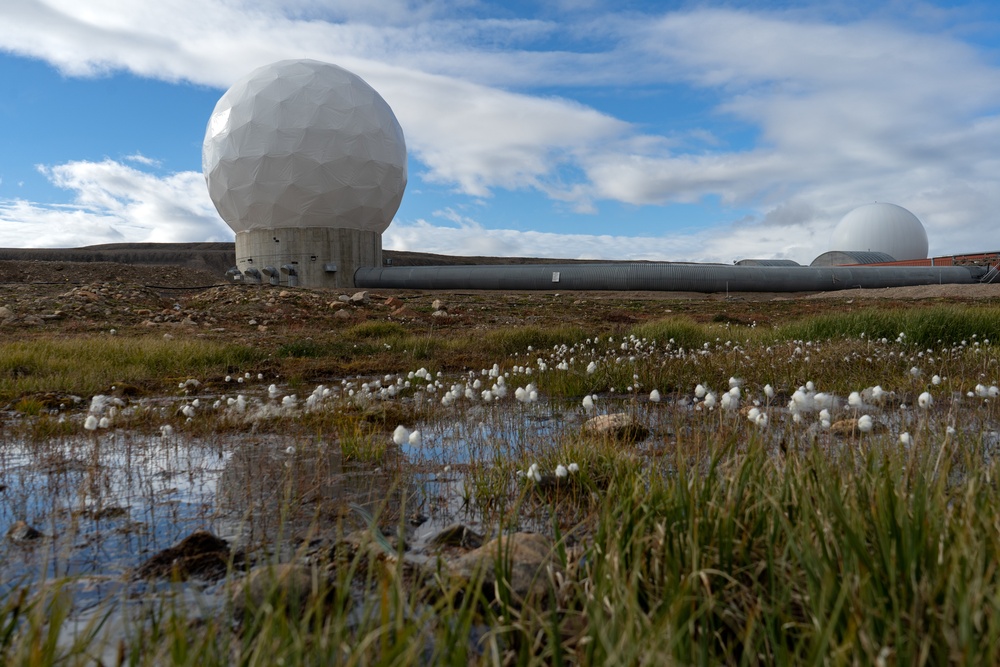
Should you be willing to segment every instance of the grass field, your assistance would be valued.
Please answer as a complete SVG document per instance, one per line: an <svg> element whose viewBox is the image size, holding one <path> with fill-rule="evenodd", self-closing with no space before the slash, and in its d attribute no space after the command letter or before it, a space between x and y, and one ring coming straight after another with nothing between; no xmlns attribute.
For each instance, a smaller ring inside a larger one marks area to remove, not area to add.
<svg viewBox="0 0 1000 667"><path fill-rule="evenodd" d="M479 327L474 322L430 332L376 319L268 342L90 333L0 344L0 396L11 403L3 424L4 448L29 446L38 458L63 443L81 442L81 456L124 433L171 433L171 448L211 445L245 467L219 483L256 531L257 561L296 562L313 574L303 591L280 582L236 624L228 594L207 614L169 594L152 595L115 633L104 632L112 615L90 614L82 625L70 577L4 584L0 605L0 660L5 664L246 664L995 664L1000 661L1000 491L996 455L1000 442L1000 308L981 304L870 308L774 317L762 303L760 317L713 318L676 312L626 321ZM516 584L529 563L515 547L497 549L491 568L461 574L454 566L468 548L412 549L412 511L456 517L490 537L526 530L543 534L549 549L528 573L529 593ZM634 443L586 431L586 418L624 412L650 434ZM358 526L369 529L360 546L314 551L290 537L334 535L334 543ZM105 427L84 427L94 394L123 396ZM9 517L15 518L7 468L0 479ZM246 566L233 563L228 579L238 586ZM4 555L45 552L9 544Z"/></svg>

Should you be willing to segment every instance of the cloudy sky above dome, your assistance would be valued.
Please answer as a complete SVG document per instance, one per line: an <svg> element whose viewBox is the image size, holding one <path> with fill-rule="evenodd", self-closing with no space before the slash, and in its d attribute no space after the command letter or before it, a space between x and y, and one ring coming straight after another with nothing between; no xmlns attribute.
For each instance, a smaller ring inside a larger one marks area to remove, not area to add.
<svg viewBox="0 0 1000 667"><path fill-rule="evenodd" d="M1000 8L989 2L780 2L669 3L610 0L491 2L472 0L161 0L155 3L123 3L116 0L9 0L0 7L0 247L50 247L119 242L232 240L208 195L200 169L205 123L221 93L254 67L285 58L310 57L339 64L368 80L392 106L406 134L410 162L408 192L383 244L388 248L447 253L731 262L745 257L783 257L806 263L827 248L831 232L845 212L872 200L894 202L914 212L927 228L931 254L1000 249L996 155L1000 154Z"/></svg>

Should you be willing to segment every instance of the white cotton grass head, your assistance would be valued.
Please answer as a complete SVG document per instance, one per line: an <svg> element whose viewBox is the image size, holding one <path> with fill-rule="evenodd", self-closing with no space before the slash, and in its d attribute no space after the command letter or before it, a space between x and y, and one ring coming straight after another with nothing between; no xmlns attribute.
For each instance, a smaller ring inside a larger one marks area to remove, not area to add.
<svg viewBox="0 0 1000 667"><path fill-rule="evenodd" d="M594 409L594 400L592 395L586 395L582 400L582 406L585 411L589 413Z"/></svg>
<svg viewBox="0 0 1000 667"><path fill-rule="evenodd" d="M869 433L873 430L874 424L872 419L869 415L865 414L858 418L857 426L859 430L863 433Z"/></svg>
<svg viewBox="0 0 1000 667"><path fill-rule="evenodd" d="M398 425L392 434L393 442L397 445L402 445L408 442L410 434L409 430L404 425Z"/></svg>
<svg viewBox="0 0 1000 667"><path fill-rule="evenodd" d="M90 431L94 431L98 428L99 422L98 418L94 415L88 415L84 423L84 428Z"/></svg>
<svg viewBox="0 0 1000 667"><path fill-rule="evenodd" d="M571 462L568 466L568 472L572 474L578 473L579 471L579 465L575 462Z"/></svg>
<svg viewBox="0 0 1000 667"><path fill-rule="evenodd" d="M567 477L568 473L567 467L562 464L558 464L555 469L555 476L558 478L563 478Z"/></svg>
<svg viewBox="0 0 1000 667"><path fill-rule="evenodd" d="M422 435L420 430L414 430L409 433L407 440L410 445L415 446L419 446L422 441Z"/></svg>
<svg viewBox="0 0 1000 667"><path fill-rule="evenodd" d="M768 400L774 399L775 395L775 391L769 383L764 386L764 393Z"/></svg>
<svg viewBox="0 0 1000 667"><path fill-rule="evenodd" d="M912 437L908 432L904 432L899 434L899 441L902 445L906 446L910 446L912 443Z"/></svg>
<svg viewBox="0 0 1000 667"><path fill-rule="evenodd" d="M848 398L848 404L851 408L858 409L863 407L863 401L861 393L857 391L852 391Z"/></svg>
<svg viewBox="0 0 1000 667"><path fill-rule="evenodd" d="M654 389L650 392L649 399L651 402L658 403L661 401L661 393L656 389Z"/></svg>
<svg viewBox="0 0 1000 667"><path fill-rule="evenodd" d="M933 398L930 393L925 391L918 396L918 404L920 408L925 409L930 408L933 404Z"/></svg>

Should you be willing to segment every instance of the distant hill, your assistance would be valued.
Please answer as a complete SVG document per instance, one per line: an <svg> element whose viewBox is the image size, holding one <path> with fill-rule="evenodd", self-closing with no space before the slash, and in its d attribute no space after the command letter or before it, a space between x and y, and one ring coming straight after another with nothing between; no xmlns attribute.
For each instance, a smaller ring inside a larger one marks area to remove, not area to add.
<svg viewBox="0 0 1000 667"><path fill-rule="evenodd" d="M156 243L106 244L73 248L0 248L0 261L72 262L77 263L99 262L146 266L178 266L207 272L222 277L228 269L235 265L235 243L206 242L202 243ZM395 266L410 266L504 264L573 263L591 260L575 260L540 258L523 258L439 255L427 253L385 250L383 256L385 264Z"/></svg>
<svg viewBox="0 0 1000 667"><path fill-rule="evenodd" d="M148 266L177 266L204 271L223 277L226 271L235 264L235 243L137 243L133 244L108 244L71 248L0 248L0 261L17 261L93 263L100 262Z"/></svg>

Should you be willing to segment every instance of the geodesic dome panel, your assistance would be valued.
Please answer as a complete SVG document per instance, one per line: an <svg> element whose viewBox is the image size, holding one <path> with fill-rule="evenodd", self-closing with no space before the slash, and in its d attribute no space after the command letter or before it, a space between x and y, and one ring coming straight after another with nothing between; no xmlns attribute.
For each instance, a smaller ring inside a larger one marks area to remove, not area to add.
<svg viewBox="0 0 1000 667"><path fill-rule="evenodd" d="M335 227L382 232L388 227L400 204L407 181L406 147L402 131L388 103L361 78L337 66L312 60L287 60L261 67L234 84L219 100L209 120L203 146L203 170L211 197L224 221L236 232L265 228Z"/></svg>
<svg viewBox="0 0 1000 667"><path fill-rule="evenodd" d="M929 246L925 228L916 216L905 208L893 204L879 202L861 206L852 210L841 219L831 236L831 249L845 251L867 251L884 253L898 260L927 259Z"/></svg>

